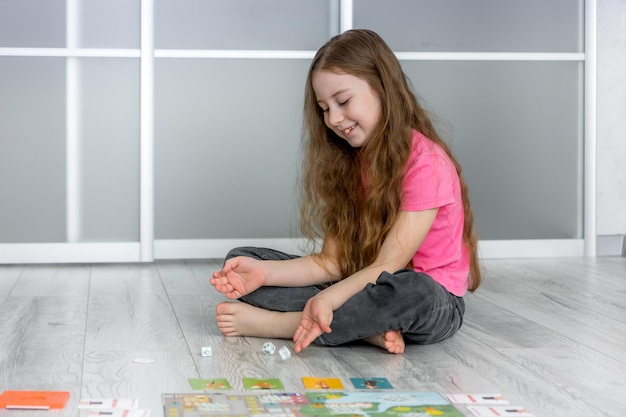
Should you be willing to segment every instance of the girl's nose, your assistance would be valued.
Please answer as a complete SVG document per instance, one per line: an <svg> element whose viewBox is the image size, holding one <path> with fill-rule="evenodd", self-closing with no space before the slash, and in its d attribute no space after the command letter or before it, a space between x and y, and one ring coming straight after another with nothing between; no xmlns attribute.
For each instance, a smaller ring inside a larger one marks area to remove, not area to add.
<svg viewBox="0 0 626 417"><path fill-rule="evenodd" d="M343 113L340 109L329 109L328 112L328 123L334 127L338 127L343 120L344 120Z"/></svg>

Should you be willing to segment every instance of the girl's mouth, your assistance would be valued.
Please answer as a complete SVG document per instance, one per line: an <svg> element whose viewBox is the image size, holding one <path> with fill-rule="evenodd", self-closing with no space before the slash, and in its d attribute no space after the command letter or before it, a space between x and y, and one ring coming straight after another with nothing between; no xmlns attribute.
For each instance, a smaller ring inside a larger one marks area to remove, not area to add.
<svg viewBox="0 0 626 417"><path fill-rule="evenodd" d="M355 129L357 125L356 124L354 125L349 127L343 130L342 131L343 134L347 136L348 135Z"/></svg>

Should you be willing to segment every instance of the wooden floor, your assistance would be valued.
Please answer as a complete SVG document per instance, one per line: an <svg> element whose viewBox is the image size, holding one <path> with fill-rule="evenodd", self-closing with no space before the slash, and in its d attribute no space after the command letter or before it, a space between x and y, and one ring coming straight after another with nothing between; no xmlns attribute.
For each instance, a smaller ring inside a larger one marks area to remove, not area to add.
<svg viewBox="0 0 626 417"><path fill-rule="evenodd" d="M486 273L484 284L474 295L466 296L467 310L464 326L456 336L435 346L410 346L404 355L394 356L374 347L362 345L333 348L312 347L286 361L260 352L265 339L221 337L214 321L214 306L224 299L207 284L208 274L219 267L220 261L171 261L149 264L93 265L34 265L0 266L0 390L69 390L72 396L64 411L0 411L0 417L80 416L75 404L81 398L139 397L141 408L152 409L152 416L163 416L160 394L168 392L192 392L187 378L227 377L236 391L243 391L242 377L279 377L288 391L304 391L301 376L339 377L351 391L350 377L387 377L396 390L437 391L441 393L502 393L515 405L523 405L539 417L626 416L626 258L490 260L484 261ZM202 346L212 346L213 356L206 359L199 354ZM137 357L156 360L151 364L133 363ZM277 346L293 346L289 341L274 341Z"/></svg>

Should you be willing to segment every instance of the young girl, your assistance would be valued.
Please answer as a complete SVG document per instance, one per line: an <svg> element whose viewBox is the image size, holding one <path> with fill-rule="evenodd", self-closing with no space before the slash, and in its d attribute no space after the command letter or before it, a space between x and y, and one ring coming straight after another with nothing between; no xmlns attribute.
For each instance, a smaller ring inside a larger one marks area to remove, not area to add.
<svg viewBox="0 0 626 417"><path fill-rule="evenodd" d="M237 248L228 253L223 269L213 274L210 283L228 298L241 301L220 303L215 311L218 327L225 336L249 336L293 339L295 352L299 352L311 343L332 346L362 340L381 347L392 353L403 353L406 343L423 344L434 343L452 336L461 326L465 307L462 295L478 287L481 278L477 257L477 244L467 192L459 164L435 130L426 112L419 104L393 52L376 33L366 30L351 30L333 38L318 51L310 67L306 85L304 109L306 146L302 177L303 187L301 211L302 231L307 238L323 240L319 253L299 257L264 248Z"/></svg>

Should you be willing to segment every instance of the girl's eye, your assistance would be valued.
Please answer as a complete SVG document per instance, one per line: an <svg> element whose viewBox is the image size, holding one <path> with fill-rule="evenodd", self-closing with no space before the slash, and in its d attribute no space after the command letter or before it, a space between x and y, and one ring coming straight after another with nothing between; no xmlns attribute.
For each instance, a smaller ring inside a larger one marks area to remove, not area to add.
<svg viewBox="0 0 626 417"><path fill-rule="evenodd" d="M338 102L339 107L340 106L343 106L347 104L348 104L349 100L350 99L347 99L342 102Z"/></svg>

